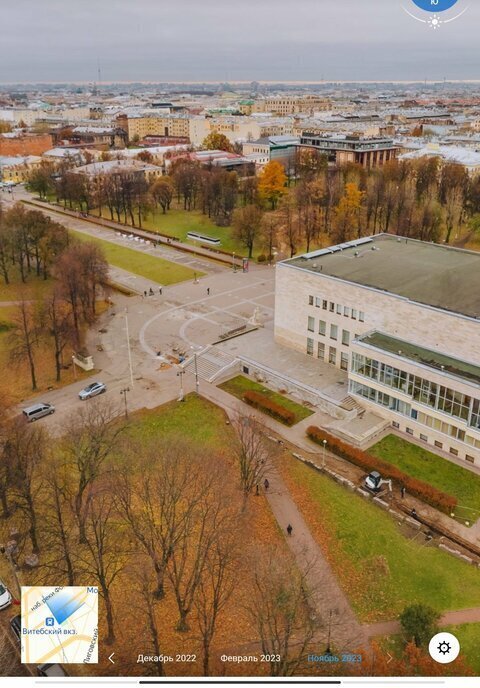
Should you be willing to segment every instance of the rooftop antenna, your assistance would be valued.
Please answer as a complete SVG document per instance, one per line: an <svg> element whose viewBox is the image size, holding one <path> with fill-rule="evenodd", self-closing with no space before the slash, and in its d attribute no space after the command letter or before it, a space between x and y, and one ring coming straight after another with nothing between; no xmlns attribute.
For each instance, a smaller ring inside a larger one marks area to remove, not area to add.
<svg viewBox="0 0 480 688"><path fill-rule="evenodd" d="M98 82L99 87L101 83L101 74L100 61L98 55L97 58L97 68Z"/></svg>

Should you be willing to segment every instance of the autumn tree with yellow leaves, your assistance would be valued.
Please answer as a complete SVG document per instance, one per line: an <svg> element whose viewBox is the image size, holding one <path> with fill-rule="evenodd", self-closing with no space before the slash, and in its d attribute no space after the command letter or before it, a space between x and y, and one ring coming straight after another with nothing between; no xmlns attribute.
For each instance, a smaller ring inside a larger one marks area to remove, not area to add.
<svg viewBox="0 0 480 688"><path fill-rule="evenodd" d="M287 177L283 165L276 161L271 161L264 168L259 178L258 188L261 198L270 204L271 209L275 210L280 199L287 191L286 187Z"/></svg>

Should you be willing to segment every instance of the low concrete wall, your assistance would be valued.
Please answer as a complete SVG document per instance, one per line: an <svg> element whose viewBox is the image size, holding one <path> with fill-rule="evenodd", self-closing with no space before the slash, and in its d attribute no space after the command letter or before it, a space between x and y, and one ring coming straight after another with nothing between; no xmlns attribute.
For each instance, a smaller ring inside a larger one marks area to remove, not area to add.
<svg viewBox="0 0 480 688"><path fill-rule="evenodd" d="M245 358L240 355L239 358L242 368L242 374L247 375L258 382L266 385L276 391L286 393L300 403L306 402L311 406L335 419L342 420L351 420L357 416L357 412L353 410L350 411L342 408L339 403L323 394L319 391L313 388L291 379L250 359ZM243 372L244 365L248 369L248 373Z"/></svg>

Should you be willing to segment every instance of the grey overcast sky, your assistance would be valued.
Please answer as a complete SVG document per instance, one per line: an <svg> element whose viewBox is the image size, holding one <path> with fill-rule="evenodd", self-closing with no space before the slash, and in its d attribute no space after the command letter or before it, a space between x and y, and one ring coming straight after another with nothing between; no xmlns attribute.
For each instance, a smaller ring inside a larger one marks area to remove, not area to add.
<svg viewBox="0 0 480 688"><path fill-rule="evenodd" d="M98 56L104 81L299 80L399 80L448 79L480 79L480 0L458 0L456 7L440 16L447 18L469 6L463 17L434 30L408 16L402 6L422 16L411 0L0 0L0 82L71 81L93 81L96 77Z"/></svg>

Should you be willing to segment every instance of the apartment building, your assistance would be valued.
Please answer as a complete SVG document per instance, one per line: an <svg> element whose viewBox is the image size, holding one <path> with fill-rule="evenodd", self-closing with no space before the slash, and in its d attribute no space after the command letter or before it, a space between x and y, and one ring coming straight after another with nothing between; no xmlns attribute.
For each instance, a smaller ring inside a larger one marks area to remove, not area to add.
<svg viewBox="0 0 480 688"><path fill-rule="evenodd" d="M142 139L148 136L183 137L190 139L190 116L185 114L162 114L153 112L150 114L145 114L128 117L127 124L128 137L130 141L137 139Z"/></svg>
<svg viewBox="0 0 480 688"><path fill-rule="evenodd" d="M283 116L292 115L298 113L312 114L316 112L331 110L331 100L314 94L299 97L290 95L272 97L256 100L252 111L263 112L270 112L277 115Z"/></svg>

